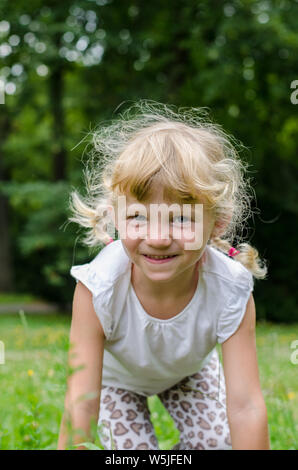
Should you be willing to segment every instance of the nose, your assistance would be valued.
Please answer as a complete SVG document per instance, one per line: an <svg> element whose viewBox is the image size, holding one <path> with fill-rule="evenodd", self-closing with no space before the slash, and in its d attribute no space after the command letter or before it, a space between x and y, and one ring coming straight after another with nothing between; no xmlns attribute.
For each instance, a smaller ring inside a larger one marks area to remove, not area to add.
<svg viewBox="0 0 298 470"><path fill-rule="evenodd" d="M158 227L154 224L149 225L146 240L147 245L151 246L155 248L166 248L172 244L172 238L168 224L164 224L157 223Z"/></svg>

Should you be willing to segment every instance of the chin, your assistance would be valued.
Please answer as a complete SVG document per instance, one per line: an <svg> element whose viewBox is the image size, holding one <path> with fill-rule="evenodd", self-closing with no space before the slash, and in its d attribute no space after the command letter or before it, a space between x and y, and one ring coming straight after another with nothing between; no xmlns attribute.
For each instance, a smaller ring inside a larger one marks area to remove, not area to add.
<svg viewBox="0 0 298 470"><path fill-rule="evenodd" d="M159 282L166 281L167 281L174 276L173 275L172 273L156 272L155 273L151 272L150 273L143 271L147 278L153 281Z"/></svg>

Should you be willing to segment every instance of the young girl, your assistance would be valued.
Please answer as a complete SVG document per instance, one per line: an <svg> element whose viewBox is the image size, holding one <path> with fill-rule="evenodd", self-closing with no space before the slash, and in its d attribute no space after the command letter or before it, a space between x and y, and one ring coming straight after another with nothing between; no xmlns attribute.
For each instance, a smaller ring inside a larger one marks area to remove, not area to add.
<svg viewBox="0 0 298 470"><path fill-rule="evenodd" d="M86 174L88 196L85 201L74 190L70 206L75 216L69 219L91 229L84 240L87 246L102 245L102 249L90 263L71 267L71 274L77 282L74 294L70 342L73 349L68 361L76 371L69 377L58 447L63 450L67 445L68 433L66 423L68 418L75 433L72 442L78 444L91 439L91 423L96 421L104 449L131 450L160 448L150 418L147 397L157 395L173 418L180 433L180 440L174 449L269 449L267 414L259 380L255 339L255 306L252 293L254 278L264 279L268 269L260 260L257 250L245 242L232 246L238 228L243 229L245 220L250 214L250 186L244 175L244 167L232 142L219 126L207 120L205 111L196 108L179 110L151 101L141 100L109 124L98 129L94 135L94 150ZM152 216L153 209L167 208L167 219ZM216 348L216 343L222 344L223 369ZM116 228L120 239L112 240L110 228ZM185 217L184 207L190 210Z"/></svg>

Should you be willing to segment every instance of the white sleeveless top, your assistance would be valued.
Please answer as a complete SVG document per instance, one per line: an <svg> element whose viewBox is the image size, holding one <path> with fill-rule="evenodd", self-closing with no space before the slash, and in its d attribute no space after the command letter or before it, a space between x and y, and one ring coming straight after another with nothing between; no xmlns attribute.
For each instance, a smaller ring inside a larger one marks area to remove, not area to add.
<svg viewBox="0 0 298 470"><path fill-rule="evenodd" d="M199 269L199 278L197 287L194 295L186 307L176 316L164 320L153 317L144 310L131 284L131 270L132 264L123 247L121 240L117 240L104 247L91 262L71 267L70 273L76 280L80 280L92 293L93 305L105 333L105 342L102 375L102 384L125 389L147 396L162 392L187 376L198 372L208 360L217 343L222 343L238 330L246 309L246 305L253 288L253 275L241 264L208 244L205 249L206 261Z"/></svg>

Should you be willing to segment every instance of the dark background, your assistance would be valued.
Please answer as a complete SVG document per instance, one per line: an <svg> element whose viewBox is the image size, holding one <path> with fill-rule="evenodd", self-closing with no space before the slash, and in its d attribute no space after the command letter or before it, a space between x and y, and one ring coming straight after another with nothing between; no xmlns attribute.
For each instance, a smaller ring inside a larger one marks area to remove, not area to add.
<svg viewBox="0 0 298 470"><path fill-rule="evenodd" d="M62 311L69 312L75 283L69 272L71 265L87 262L96 254L79 242L83 232L73 223L67 224L69 193L74 187L84 193L82 173L90 131L103 120L113 118L136 100L145 98L179 106L208 107L211 118L248 147L241 157L250 163L250 176L255 191L257 212L251 220L247 239L268 262L268 279L255 282L256 318L276 322L293 322L298 320L297 256L298 172L297 143L298 117L298 94L290 84L298 78L298 34L297 30L298 0L162 1L50 0L38 1L0 0L0 78L5 90L0 112L0 293L31 293L46 300L59 303Z"/></svg>

